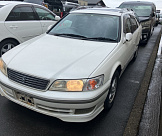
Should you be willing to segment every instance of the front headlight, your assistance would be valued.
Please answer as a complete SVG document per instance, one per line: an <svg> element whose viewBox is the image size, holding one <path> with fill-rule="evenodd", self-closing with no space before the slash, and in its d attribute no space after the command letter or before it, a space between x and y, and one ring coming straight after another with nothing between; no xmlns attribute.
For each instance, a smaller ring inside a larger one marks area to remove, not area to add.
<svg viewBox="0 0 162 136"><path fill-rule="evenodd" d="M54 91L73 91L77 92L80 91L78 92L83 91L91 91L96 89L103 85L103 76L104 75L100 76L90 79L86 79L72 80L57 80L53 83L49 89L49 90Z"/></svg>
<svg viewBox="0 0 162 136"><path fill-rule="evenodd" d="M151 23L151 20L143 22L141 22L142 27L143 26L152 24Z"/></svg>
<svg viewBox="0 0 162 136"><path fill-rule="evenodd" d="M3 74L7 76L7 67L3 60L0 58L0 69Z"/></svg>

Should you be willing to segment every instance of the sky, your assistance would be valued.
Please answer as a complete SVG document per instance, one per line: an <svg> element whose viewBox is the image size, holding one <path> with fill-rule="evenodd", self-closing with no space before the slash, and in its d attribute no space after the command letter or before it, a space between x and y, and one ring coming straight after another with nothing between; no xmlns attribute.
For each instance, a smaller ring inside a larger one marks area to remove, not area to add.
<svg viewBox="0 0 162 136"><path fill-rule="evenodd" d="M112 8L117 7L123 2L126 1L138 1L136 0L103 0L107 5L109 7L114 7ZM139 0L142 1L150 1L155 3L156 7L156 9L161 9L162 11L162 0Z"/></svg>

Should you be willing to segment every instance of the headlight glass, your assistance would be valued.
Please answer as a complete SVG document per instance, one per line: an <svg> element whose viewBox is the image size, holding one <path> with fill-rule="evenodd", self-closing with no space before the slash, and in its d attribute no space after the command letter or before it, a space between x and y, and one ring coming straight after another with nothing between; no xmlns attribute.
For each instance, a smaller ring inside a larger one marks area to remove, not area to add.
<svg viewBox="0 0 162 136"><path fill-rule="evenodd" d="M86 79L72 80L57 80L53 83L49 89L49 90L54 91L73 91L71 92L76 91L74 92L89 91L94 90L98 88L103 85L103 76L101 76L94 78L90 79Z"/></svg>
<svg viewBox="0 0 162 136"><path fill-rule="evenodd" d="M65 91L82 91L83 89L84 84L85 80L56 80L51 86L49 90Z"/></svg>
<svg viewBox="0 0 162 136"><path fill-rule="evenodd" d="M7 76L7 67L3 60L0 58L0 69L3 74Z"/></svg>

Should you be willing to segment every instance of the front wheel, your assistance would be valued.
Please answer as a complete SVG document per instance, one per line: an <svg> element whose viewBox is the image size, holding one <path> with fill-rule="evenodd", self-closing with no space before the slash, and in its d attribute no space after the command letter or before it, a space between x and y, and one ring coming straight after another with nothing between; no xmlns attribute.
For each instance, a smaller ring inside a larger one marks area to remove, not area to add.
<svg viewBox="0 0 162 136"><path fill-rule="evenodd" d="M17 45L18 45L18 42L17 42L13 40L4 40L6 41L2 41L0 44L0 57L5 53Z"/></svg>
<svg viewBox="0 0 162 136"><path fill-rule="evenodd" d="M119 77L119 73L120 72L116 71L113 76L109 90L107 97L104 103L104 108L105 110L109 110L112 106L114 102L114 99L116 95L118 84Z"/></svg>

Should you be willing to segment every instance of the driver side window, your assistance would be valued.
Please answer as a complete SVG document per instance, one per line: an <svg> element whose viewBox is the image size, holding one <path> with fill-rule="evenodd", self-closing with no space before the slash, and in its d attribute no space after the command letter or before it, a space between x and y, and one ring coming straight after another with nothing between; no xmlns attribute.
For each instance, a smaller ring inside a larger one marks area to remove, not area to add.
<svg viewBox="0 0 162 136"><path fill-rule="evenodd" d="M127 18L125 26L125 33L131 33L131 23L129 18Z"/></svg>
<svg viewBox="0 0 162 136"><path fill-rule="evenodd" d="M35 9L37 13L40 20L55 20L55 16L51 14L51 13L46 10L41 8L35 7Z"/></svg>

